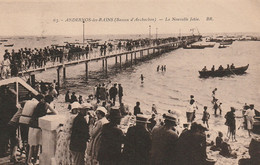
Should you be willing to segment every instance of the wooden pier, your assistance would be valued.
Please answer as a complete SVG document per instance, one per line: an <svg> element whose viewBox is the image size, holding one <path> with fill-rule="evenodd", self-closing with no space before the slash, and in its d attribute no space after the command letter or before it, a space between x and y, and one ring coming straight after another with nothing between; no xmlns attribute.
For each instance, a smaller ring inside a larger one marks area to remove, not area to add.
<svg viewBox="0 0 260 165"><path fill-rule="evenodd" d="M98 61L102 60L102 68L105 74L107 74L108 70L108 65L107 60L110 58L115 58L115 67L120 69L121 71L123 62L123 56L125 56L125 62L123 63L130 63L130 66L136 64L138 59L142 59L149 56L161 54L165 52L166 52L177 49L183 46L184 42L186 44L190 44L195 42L199 40L201 36L187 36L187 37L181 40L173 42L171 42L159 45L136 49L136 50L120 52L116 52L111 54L100 56L91 57L91 54L88 55L88 58L84 59L79 59L71 61L64 61L61 63L55 64L50 66L46 66L41 68L31 69L29 69L25 71L20 71L18 75L21 76L26 74L27 75L33 75L36 73L43 72L47 70L54 69L58 70L57 71L57 82L59 87L60 85L60 78L61 74L60 73L62 69L63 73L63 77L65 80L66 76L66 69L67 67L80 64L85 63L86 79L88 79L89 75L89 63L93 61Z"/></svg>

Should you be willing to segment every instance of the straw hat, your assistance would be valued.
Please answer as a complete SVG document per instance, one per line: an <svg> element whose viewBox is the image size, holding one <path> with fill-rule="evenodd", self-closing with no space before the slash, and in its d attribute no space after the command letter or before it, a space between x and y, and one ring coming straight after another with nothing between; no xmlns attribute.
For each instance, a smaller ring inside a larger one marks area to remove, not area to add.
<svg viewBox="0 0 260 165"><path fill-rule="evenodd" d="M73 102L71 105L71 110L73 109L77 109L82 107L81 106L78 102Z"/></svg>
<svg viewBox="0 0 260 165"><path fill-rule="evenodd" d="M171 113L168 113L163 115L164 119L170 121L177 122L177 118L176 115L175 115Z"/></svg>
<svg viewBox="0 0 260 165"><path fill-rule="evenodd" d="M78 109L82 107L81 106L78 102L74 102L71 104L71 108L70 113L75 114L76 114Z"/></svg>
<svg viewBox="0 0 260 165"><path fill-rule="evenodd" d="M89 103L83 103L82 105L81 103L81 108L88 109L92 109L94 107Z"/></svg>
<svg viewBox="0 0 260 165"><path fill-rule="evenodd" d="M136 118L136 122L145 123L151 123L148 121L148 117L142 114L137 114Z"/></svg>
<svg viewBox="0 0 260 165"><path fill-rule="evenodd" d="M104 113L106 116L107 112L107 109L104 107L100 107L102 106L98 107L96 111L100 111Z"/></svg>

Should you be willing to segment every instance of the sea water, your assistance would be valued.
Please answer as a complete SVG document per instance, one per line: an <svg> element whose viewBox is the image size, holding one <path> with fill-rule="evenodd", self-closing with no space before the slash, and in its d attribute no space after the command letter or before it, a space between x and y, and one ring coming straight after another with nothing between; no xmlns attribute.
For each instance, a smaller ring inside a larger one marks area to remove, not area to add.
<svg viewBox="0 0 260 165"><path fill-rule="evenodd" d="M68 67L66 69L66 78L62 83L62 93L65 93L66 90L75 91L77 95L81 95L86 96L93 93L93 86L99 83L108 82L109 79L114 83L121 83L124 90L123 102L129 106L131 111L138 100L141 104L141 110L146 111L151 111L152 104L156 104L158 111L162 113L170 109L181 112L185 111L187 107L190 95L194 95L201 113L203 106L209 106L209 111L213 113L211 99L212 101L212 89L217 88L216 96L222 104L223 111L229 111L231 106L240 110L245 103L254 104L256 109L260 109L260 85L260 42L254 41L235 41L231 46L220 50L217 43L214 48L196 49L179 49L163 54L158 57L138 64L120 71L113 68L114 58L108 59L109 69L107 78L102 71L102 62L90 62L89 68L90 72L90 78L87 82L85 78L85 64ZM249 67L246 74L240 75L232 75L228 77L214 78L199 78L199 72L205 65L209 70L214 64L216 69L221 65L225 68L227 64L231 65L233 62L236 67L248 65L249 63ZM80 40L80 36L69 38L65 38L61 36L57 37L48 37L39 41L34 37L22 39L15 38L16 43L14 49L28 47L28 48L48 46L50 43L57 44L62 44L66 41L73 42L76 40ZM50 70L36 75L36 79L50 82L57 78L56 70ZM156 71L158 65L166 65L166 71ZM142 73L145 77L143 83L141 83L140 76ZM1 53L5 49L2 44ZM122 56L122 61L125 61L125 56Z"/></svg>

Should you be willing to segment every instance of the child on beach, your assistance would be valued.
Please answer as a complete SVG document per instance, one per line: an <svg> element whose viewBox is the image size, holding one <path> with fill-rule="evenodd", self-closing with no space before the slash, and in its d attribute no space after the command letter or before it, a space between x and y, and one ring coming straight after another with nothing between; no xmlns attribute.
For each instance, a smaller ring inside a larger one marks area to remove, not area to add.
<svg viewBox="0 0 260 165"><path fill-rule="evenodd" d="M207 106L204 106L204 110L202 120L204 125L206 123L207 124L207 128L209 128L208 121L210 117L210 115L207 111Z"/></svg>

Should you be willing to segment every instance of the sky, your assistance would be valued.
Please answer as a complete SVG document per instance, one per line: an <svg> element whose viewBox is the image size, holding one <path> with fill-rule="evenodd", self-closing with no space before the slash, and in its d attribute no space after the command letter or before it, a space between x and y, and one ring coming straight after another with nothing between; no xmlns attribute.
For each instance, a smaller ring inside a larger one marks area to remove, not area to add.
<svg viewBox="0 0 260 165"><path fill-rule="evenodd" d="M43 36L48 35L81 35L83 30L83 25L82 21L67 21L80 18L90 19L84 23L85 35L106 34L148 34L150 25L152 34L156 34L156 27L158 34L180 33L191 33L190 29L196 28L201 33L210 33L223 32L227 33L234 32L260 32L260 0L83 0L21 0L0 0L0 35L10 36L35 35ZM106 18L110 18L108 22L98 21ZM137 22L136 18L145 20ZM195 19L197 21L190 21L191 18Z"/></svg>

